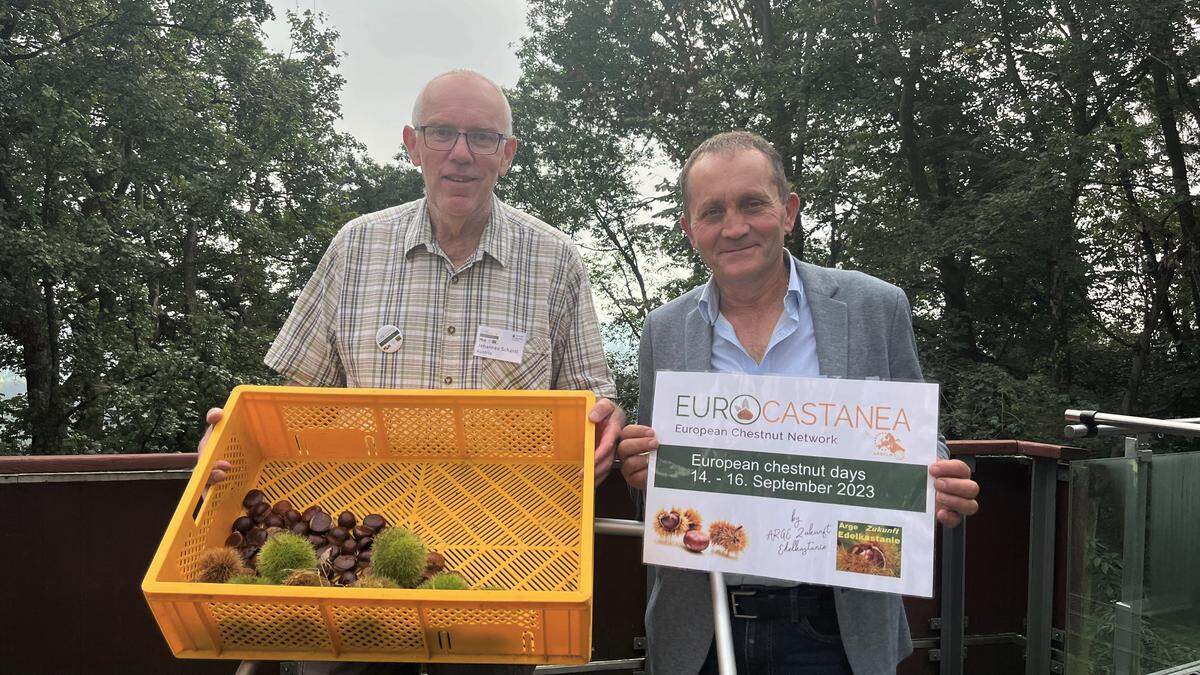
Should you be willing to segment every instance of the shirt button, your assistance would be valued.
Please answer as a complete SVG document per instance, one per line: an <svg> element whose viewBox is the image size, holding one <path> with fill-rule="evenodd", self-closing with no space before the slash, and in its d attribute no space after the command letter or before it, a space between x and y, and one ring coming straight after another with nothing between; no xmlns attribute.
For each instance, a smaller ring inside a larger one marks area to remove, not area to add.
<svg viewBox="0 0 1200 675"><path fill-rule="evenodd" d="M450 376L445 376L443 380L444 385L449 385L453 383L453 378Z"/></svg>
<svg viewBox="0 0 1200 675"><path fill-rule="evenodd" d="M459 276L456 275L451 277L451 284L458 284L459 282Z"/></svg>
<svg viewBox="0 0 1200 675"><path fill-rule="evenodd" d="M453 326L449 326L447 329L448 334L453 335L455 334L456 330L457 329Z"/></svg>

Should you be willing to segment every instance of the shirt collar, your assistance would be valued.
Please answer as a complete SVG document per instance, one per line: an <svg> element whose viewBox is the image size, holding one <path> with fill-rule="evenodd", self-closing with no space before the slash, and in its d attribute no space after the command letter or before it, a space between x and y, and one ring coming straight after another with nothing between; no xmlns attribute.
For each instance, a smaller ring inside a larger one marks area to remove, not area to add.
<svg viewBox="0 0 1200 675"><path fill-rule="evenodd" d="M489 255L503 266L507 266L508 251L512 246L511 240L514 235L511 224L505 213L506 205L493 195L489 221L482 234L479 245L479 252ZM422 199L415 215L414 226L408 227L405 233L402 246L405 257L415 248L422 245L430 252L441 253L441 249L434 238L426 199Z"/></svg>
<svg viewBox="0 0 1200 675"><path fill-rule="evenodd" d="M789 253L785 253L789 268L789 282L785 297L785 310L789 317L794 319L798 318L800 309L805 303L803 284L800 279L795 259ZM719 307L719 290L714 278L710 277L701 294L698 305L701 316L711 325L715 325L720 314Z"/></svg>

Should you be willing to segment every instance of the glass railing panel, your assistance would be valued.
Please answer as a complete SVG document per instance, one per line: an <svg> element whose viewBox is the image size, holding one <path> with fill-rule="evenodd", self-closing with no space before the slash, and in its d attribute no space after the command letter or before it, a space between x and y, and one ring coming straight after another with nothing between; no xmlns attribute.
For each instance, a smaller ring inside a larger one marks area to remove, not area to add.
<svg viewBox="0 0 1200 675"><path fill-rule="evenodd" d="M1147 523L1147 543L1143 584L1142 625L1142 672L1149 673L1200 660L1200 451L1157 455L1152 458L1148 486Z"/></svg>
<svg viewBox="0 0 1200 675"><path fill-rule="evenodd" d="M1115 458L1071 462L1070 469L1070 504L1068 606L1065 660L1066 672L1073 675L1150 674L1200 660L1200 452L1147 456L1142 460Z"/></svg>

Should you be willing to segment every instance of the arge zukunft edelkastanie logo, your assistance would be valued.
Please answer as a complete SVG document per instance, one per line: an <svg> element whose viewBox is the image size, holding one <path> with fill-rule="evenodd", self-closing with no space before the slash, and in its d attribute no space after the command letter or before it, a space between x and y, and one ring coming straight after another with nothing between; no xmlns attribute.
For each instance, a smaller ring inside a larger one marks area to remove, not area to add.
<svg viewBox="0 0 1200 675"><path fill-rule="evenodd" d="M750 395L742 394L734 397L730 402L734 420L740 424L746 425L758 420L761 414L761 404L756 398Z"/></svg>

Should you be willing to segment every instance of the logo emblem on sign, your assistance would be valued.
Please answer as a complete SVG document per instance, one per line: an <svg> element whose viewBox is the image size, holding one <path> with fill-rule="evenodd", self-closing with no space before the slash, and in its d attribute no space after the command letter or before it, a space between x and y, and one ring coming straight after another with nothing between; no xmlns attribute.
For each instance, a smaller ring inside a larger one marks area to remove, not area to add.
<svg viewBox="0 0 1200 675"><path fill-rule="evenodd" d="M761 405L757 399L750 395L743 394L734 397L730 403L734 420L740 424L745 425L750 424L757 420L761 413Z"/></svg>

